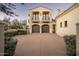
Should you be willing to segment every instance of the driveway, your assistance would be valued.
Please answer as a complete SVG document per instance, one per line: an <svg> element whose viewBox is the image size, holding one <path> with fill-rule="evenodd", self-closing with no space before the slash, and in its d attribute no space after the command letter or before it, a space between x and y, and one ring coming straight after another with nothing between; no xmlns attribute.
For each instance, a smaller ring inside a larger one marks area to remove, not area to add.
<svg viewBox="0 0 79 59"><path fill-rule="evenodd" d="M33 34L25 35L21 35L14 37L18 39L18 43L16 47L15 54L15 56L62 56L66 55L66 51L64 39L61 37L56 35L56 34L42 33L44 34L35 33Z"/></svg>

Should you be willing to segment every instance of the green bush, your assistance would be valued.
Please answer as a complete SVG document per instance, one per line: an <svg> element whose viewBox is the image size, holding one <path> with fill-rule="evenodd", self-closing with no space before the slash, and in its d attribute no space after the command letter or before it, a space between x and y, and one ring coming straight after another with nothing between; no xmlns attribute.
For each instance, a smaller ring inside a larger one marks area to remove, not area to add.
<svg viewBox="0 0 79 59"><path fill-rule="evenodd" d="M10 29L10 30L5 31L5 36L14 37L12 36L18 35L22 35L27 34L27 31L23 29L16 29L18 30L14 29Z"/></svg>
<svg viewBox="0 0 79 59"><path fill-rule="evenodd" d="M64 36L64 40L66 44L67 54L67 55L72 56L76 56L76 36L75 35L72 35L68 36Z"/></svg>
<svg viewBox="0 0 79 59"><path fill-rule="evenodd" d="M17 32L18 35L22 35L27 34L27 31L23 29L18 29Z"/></svg>
<svg viewBox="0 0 79 59"><path fill-rule="evenodd" d="M4 32L5 36L7 36L12 37L16 35L17 35L17 30L13 29L11 29L6 31L5 30L5 34Z"/></svg>
<svg viewBox="0 0 79 59"><path fill-rule="evenodd" d="M13 56L14 55L17 42L17 39L15 39L11 37L5 37L5 41L4 52L5 52L4 56Z"/></svg>
<svg viewBox="0 0 79 59"><path fill-rule="evenodd" d="M7 56L11 56L14 55L17 42L17 39L11 38L14 36L18 35L22 35L27 34L27 31L23 29L16 29L18 30L14 29L10 29L6 31L5 30L4 36L5 34L5 43L4 50L5 54L3 55Z"/></svg>

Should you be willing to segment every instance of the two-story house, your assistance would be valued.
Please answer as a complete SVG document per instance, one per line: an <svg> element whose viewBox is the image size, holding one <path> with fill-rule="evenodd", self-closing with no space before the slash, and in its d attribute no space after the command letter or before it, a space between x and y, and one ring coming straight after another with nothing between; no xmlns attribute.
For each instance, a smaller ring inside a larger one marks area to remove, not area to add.
<svg viewBox="0 0 79 59"><path fill-rule="evenodd" d="M29 10L29 15L28 13L29 19L28 18L29 26L28 24L29 27L29 32L32 33L55 33L55 22L56 21L52 20L52 14L51 9L45 7L39 6L34 8L33 8Z"/></svg>

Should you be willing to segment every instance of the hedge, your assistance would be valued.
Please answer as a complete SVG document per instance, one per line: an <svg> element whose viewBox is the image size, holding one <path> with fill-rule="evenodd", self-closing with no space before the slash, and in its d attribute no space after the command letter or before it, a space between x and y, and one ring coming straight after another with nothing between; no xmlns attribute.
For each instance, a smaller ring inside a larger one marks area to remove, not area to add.
<svg viewBox="0 0 79 59"><path fill-rule="evenodd" d="M64 36L64 40L66 45L67 55L70 56L76 56L76 36L74 35L66 36L68 35Z"/></svg>
<svg viewBox="0 0 79 59"><path fill-rule="evenodd" d="M23 29L16 29L18 30L14 29L9 29L11 30L8 30L4 32L5 38L5 43L4 50L5 54L3 55L8 56L13 56L14 55L17 42L17 39L12 38L17 35L22 35L27 34L27 31Z"/></svg>
<svg viewBox="0 0 79 59"><path fill-rule="evenodd" d="M11 30L8 30L4 32L5 36L13 37L13 36L17 35L17 30L13 29L9 29Z"/></svg>
<svg viewBox="0 0 79 59"><path fill-rule="evenodd" d="M4 56L13 56L15 52L17 41L18 40L11 37L6 37L5 35L5 41L4 52L5 52Z"/></svg>
<svg viewBox="0 0 79 59"><path fill-rule="evenodd" d="M27 31L23 29L18 29L17 31L17 35L22 35L27 34Z"/></svg>
<svg viewBox="0 0 79 59"><path fill-rule="evenodd" d="M16 29L18 30L14 29L10 29L10 30L5 31L5 36L9 36L10 37L17 35L22 35L27 34L27 31L23 29Z"/></svg>

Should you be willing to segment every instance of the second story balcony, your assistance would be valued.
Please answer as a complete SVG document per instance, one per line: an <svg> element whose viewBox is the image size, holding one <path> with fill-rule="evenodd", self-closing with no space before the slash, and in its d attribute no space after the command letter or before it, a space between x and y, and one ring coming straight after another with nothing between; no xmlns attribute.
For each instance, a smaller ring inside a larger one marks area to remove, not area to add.
<svg viewBox="0 0 79 59"><path fill-rule="evenodd" d="M30 17L31 17L31 21L34 23L45 22L47 23L50 22L51 17L50 16L50 12L46 11L41 12L43 13L37 11L33 11Z"/></svg>
<svg viewBox="0 0 79 59"><path fill-rule="evenodd" d="M50 22L50 17L40 17L42 18L38 17L33 17L32 16L31 21L36 23L41 22L48 22L46 23Z"/></svg>

